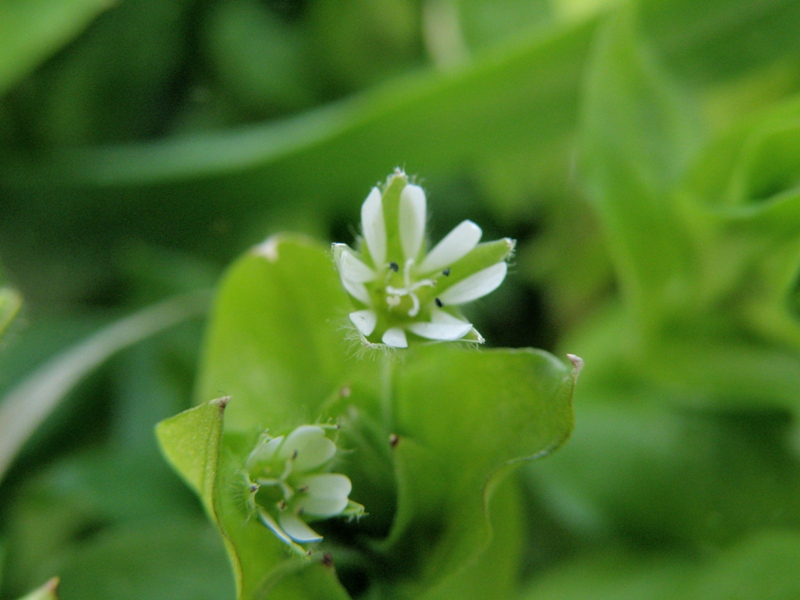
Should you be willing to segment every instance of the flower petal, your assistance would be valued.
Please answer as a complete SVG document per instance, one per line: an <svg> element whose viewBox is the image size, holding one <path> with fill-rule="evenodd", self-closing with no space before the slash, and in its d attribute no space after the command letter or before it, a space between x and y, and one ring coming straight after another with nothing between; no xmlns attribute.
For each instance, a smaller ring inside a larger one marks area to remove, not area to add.
<svg viewBox="0 0 800 600"><path fill-rule="evenodd" d="M408 329L415 334L428 339L442 341L452 341L460 339L472 330L472 324L462 322L459 324L423 322L419 322L408 325Z"/></svg>
<svg viewBox="0 0 800 600"><path fill-rule="evenodd" d="M471 221L465 220L455 228L430 251L419 266L419 273L429 273L440 270L452 264L470 252L479 243L482 233L481 228Z"/></svg>
<svg viewBox="0 0 800 600"><path fill-rule="evenodd" d="M342 474L334 473L325 473L307 477L300 481L296 489L307 488L305 495L298 504L299 508L305 513L320 517L329 517L339 515L348 506L348 495L352 489L352 485L348 477Z"/></svg>
<svg viewBox="0 0 800 600"><path fill-rule="evenodd" d="M341 278L342 283L346 291L352 296L366 305L370 305L370 300L369 293L363 283L355 283L345 278Z"/></svg>
<svg viewBox="0 0 800 600"><path fill-rule="evenodd" d="M270 514L259 507L258 513L261 520L281 541L291 546L293 545L293 541L289 536Z"/></svg>
<svg viewBox="0 0 800 600"><path fill-rule="evenodd" d="M309 471L323 465L335 455L336 447L334 443L326 437L323 429L317 426L305 425L297 428L288 434L279 452L279 457L284 460L294 457L294 466L293 471L300 473Z"/></svg>
<svg viewBox="0 0 800 600"><path fill-rule="evenodd" d="M279 437L270 439L262 439L248 457L246 469L251 470L257 465L265 465L272 462L278 449L284 441L284 435Z"/></svg>
<svg viewBox="0 0 800 600"><path fill-rule="evenodd" d="M361 220L363 233L373 264L377 268L384 264L386 257L386 233L381 194L377 187L374 187L363 204L361 210Z"/></svg>
<svg viewBox="0 0 800 600"><path fill-rule="evenodd" d="M366 309L353 312L348 315L351 321L362 335L369 336L375 329L377 322L377 314L371 310Z"/></svg>
<svg viewBox="0 0 800 600"><path fill-rule="evenodd" d="M407 348L408 346L407 338L405 333L401 328L395 327L389 329L383 334L382 339L383 343L390 347L401 348Z"/></svg>
<svg viewBox="0 0 800 600"><path fill-rule="evenodd" d="M301 543L308 543L321 541L323 537L312 529L301 519L296 515L290 512L286 512L279 515L279 522L283 532L295 541Z"/></svg>
<svg viewBox="0 0 800 600"><path fill-rule="evenodd" d="M438 296L444 304L457 305L472 301L485 295L491 292L501 284L507 273L507 264L504 262L500 262L474 274L446 289Z"/></svg>
<svg viewBox="0 0 800 600"><path fill-rule="evenodd" d="M413 184L408 184L402 189L399 206L399 233L404 254L407 259L416 259L419 254L424 236L426 217L426 199L425 194L421 187Z"/></svg>
<svg viewBox="0 0 800 600"><path fill-rule="evenodd" d="M372 281L376 278L376 272L359 259L351 249L345 244L334 244L333 247L335 263L340 273L341 277L355 283L362 283Z"/></svg>

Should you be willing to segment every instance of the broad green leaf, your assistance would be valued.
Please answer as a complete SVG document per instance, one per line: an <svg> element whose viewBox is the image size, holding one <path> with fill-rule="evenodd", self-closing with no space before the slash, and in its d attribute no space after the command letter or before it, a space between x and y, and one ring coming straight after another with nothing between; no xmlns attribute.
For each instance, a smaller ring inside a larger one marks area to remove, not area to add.
<svg viewBox="0 0 800 600"><path fill-rule="evenodd" d="M279 432L296 426L304 419L314 419L325 403L334 399L340 389L353 383L352 371L362 370L379 373L377 362L352 360L352 356L360 350L356 339L348 339L350 305L336 273L332 258L323 246L301 238L280 235L273 237L254 249L230 269L223 282L216 303L205 346L196 398L199 403L223 393L234 398L226 414L225 430L250 433L266 427Z"/></svg>
<svg viewBox="0 0 800 600"><path fill-rule="evenodd" d="M15 0L0 3L0 65L0 97L9 90L13 85L57 50L76 36L96 17L114 4L117 0Z"/></svg>
<svg viewBox="0 0 800 600"><path fill-rule="evenodd" d="M468 351L455 347L430 346L411 353L397 373L393 418L399 437L396 449L397 468L403 477L398 488L399 502L395 527L386 543L390 555L425 535L419 527L433 519L443 527L438 543L431 548L424 545L415 551L424 555L425 570L417 586L433 583L433 595L454 589L471 560L480 564L497 557L477 551L486 547L493 534L485 517L493 489L508 475L511 466L520 461L545 456L563 443L572 429L572 397L575 372L549 354L530 350L502 350ZM402 451L409 441L429 453L429 459L413 464ZM510 593L510 580L494 577L495 594ZM502 519L520 518L500 512ZM512 553L506 560L514 561ZM413 595L425 596L419 591Z"/></svg>

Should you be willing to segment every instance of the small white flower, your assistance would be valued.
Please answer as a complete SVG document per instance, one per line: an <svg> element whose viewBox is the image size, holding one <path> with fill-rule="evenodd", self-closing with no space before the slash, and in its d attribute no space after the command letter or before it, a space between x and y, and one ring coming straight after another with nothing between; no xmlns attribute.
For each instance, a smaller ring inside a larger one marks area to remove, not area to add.
<svg viewBox="0 0 800 600"><path fill-rule="evenodd" d="M399 170L389 177L383 191L373 188L361 208L362 237L357 252L344 244L333 244L334 259L344 288L361 307L348 316L366 344L405 348L409 343L408 334L429 340L444 341L463 340L482 343L484 339L463 316L458 307L488 294L501 284L507 273L507 259L513 250L515 242L508 238L481 244L482 230L474 223L466 219L429 251L425 253L426 197L421 187L409 183L406 175Z"/></svg>
<svg viewBox="0 0 800 600"><path fill-rule="evenodd" d="M327 431L336 427L313 425L302 425L286 435L273 438L266 434L262 436L246 462L246 483L250 492L251 504L261 520L282 541L298 553L305 556L309 553L301 544L321 541L323 537L308 525L308 521L320 520L338 516L354 517L363 514L364 507L348 498L352 488L349 478L342 474L325 472L337 452L336 445L327 435Z"/></svg>

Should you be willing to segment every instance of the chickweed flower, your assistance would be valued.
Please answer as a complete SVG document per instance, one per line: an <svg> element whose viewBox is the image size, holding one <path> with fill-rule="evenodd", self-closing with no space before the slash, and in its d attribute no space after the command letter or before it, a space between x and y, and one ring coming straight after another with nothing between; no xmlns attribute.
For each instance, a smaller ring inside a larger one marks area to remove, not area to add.
<svg viewBox="0 0 800 600"><path fill-rule="evenodd" d="M366 344L403 348L409 345L409 337L440 341L460 340L483 343L484 339L462 315L459 306L489 294L501 284L507 273L507 261L516 243L508 238L479 244L483 231L473 221L464 221L427 252L425 231L427 216L426 196L422 188L409 182L405 173L398 170L388 178L383 190L374 187L361 207L361 236L355 250L344 244L333 244L334 258L343 286L360 308L348 316Z"/></svg>
<svg viewBox="0 0 800 600"><path fill-rule="evenodd" d="M348 498L352 487L349 478L343 474L326 472L337 451L336 444L327 435L337 427L324 425L302 425L284 436L272 437L265 432L246 461L246 474L250 505L265 525L282 541L299 554L308 556L309 551L300 544L322 541L322 537L307 524L311 522L341 516L353 518L364 514L364 507Z"/></svg>

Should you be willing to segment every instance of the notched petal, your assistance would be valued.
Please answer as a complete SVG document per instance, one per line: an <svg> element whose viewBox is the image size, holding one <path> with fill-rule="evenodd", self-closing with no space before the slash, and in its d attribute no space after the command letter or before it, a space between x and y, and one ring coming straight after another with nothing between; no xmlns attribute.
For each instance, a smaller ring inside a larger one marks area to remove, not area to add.
<svg viewBox="0 0 800 600"><path fill-rule="evenodd" d="M408 348L407 336L401 328L395 327L387 330L382 337L382 342L388 346L398 348Z"/></svg>
<svg viewBox="0 0 800 600"><path fill-rule="evenodd" d="M416 259L419 255L424 237L426 217L426 195L420 186L409 184L402 189L399 206L399 231L402 248L406 259Z"/></svg>
<svg viewBox="0 0 800 600"><path fill-rule="evenodd" d="M309 543L321 541L323 537L312 529L301 519L296 515L292 513L282 513L279 517L278 521L284 533L293 540L299 543Z"/></svg>
<svg viewBox="0 0 800 600"><path fill-rule="evenodd" d="M377 314L371 310L366 309L364 310L356 311L349 314L349 317L351 321L362 335L367 336L371 335L375 329L377 322Z"/></svg>
<svg viewBox="0 0 800 600"><path fill-rule="evenodd" d="M374 187L363 204L361 210L361 214L362 232L368 249L374 265L378 267L384 263L386 259L386 233L381 194L377 187Z"/></svg>
<svg viewBox="0 0 800 600"><path fill-rule="evenodd" d="M415 334L421 337L428 339L440 341L454 341L460 339L472 330L472 325L468 323L452 324L454 323L443 323L422 322L409 325L408 329Z"/></svg>
<svg viewBox="0 0 800 600"><path fill-rule="evenodd" d="M312 470L328 462L336 454L336 445L325 436L325 432L321 427L305 425L294 429L287 437L280 450L279 455L283 460L294 459L294 472L304 472Z"/></svg>
<svg viewBox="0 0 800 600"><path fill-rule="evenodd" d="M431 273L449 266L469 253L479 243L482 233L480 227L471 221L465 220L455 228L430 251L420 265L419 269L420 273Z"/></svg>
<svg viewBox="0 0 800 600"><path fill-rule="evenodd" d="M507 264L504 262L500 262L476 273L457 283L443 291L439 296L440 300L445 304L453 305L457 305L472 301L488 294L497 288L503 281L507 273Z"/></svg>
<svg viewBox="0 0 800 600"><path fill-rule="evenodd" d="M363 283L373 281L376 277L376 272L359 259L351 249L343 244L334 244L334 250L335 262L342 277L354 283Z"/></svg>
<svg viewBox="0 0 800 600"><path fill-rule="evenodd" d="M319 517L331 517L339 514L348 506L348 496L352 489L352 484L347 476L336 473L327 473L307 477L300 482L300 486L307 489L306 496L298 503L303 512Z"/></svg>
<svg viewBox="0 0 800 600"><path fill-rule="evenodd" d="M353 297L366 305L370 305L370 300L369 293L363 283L357 283L353 282L348 279L341 277L342 284L346 291Z"/></svg>

